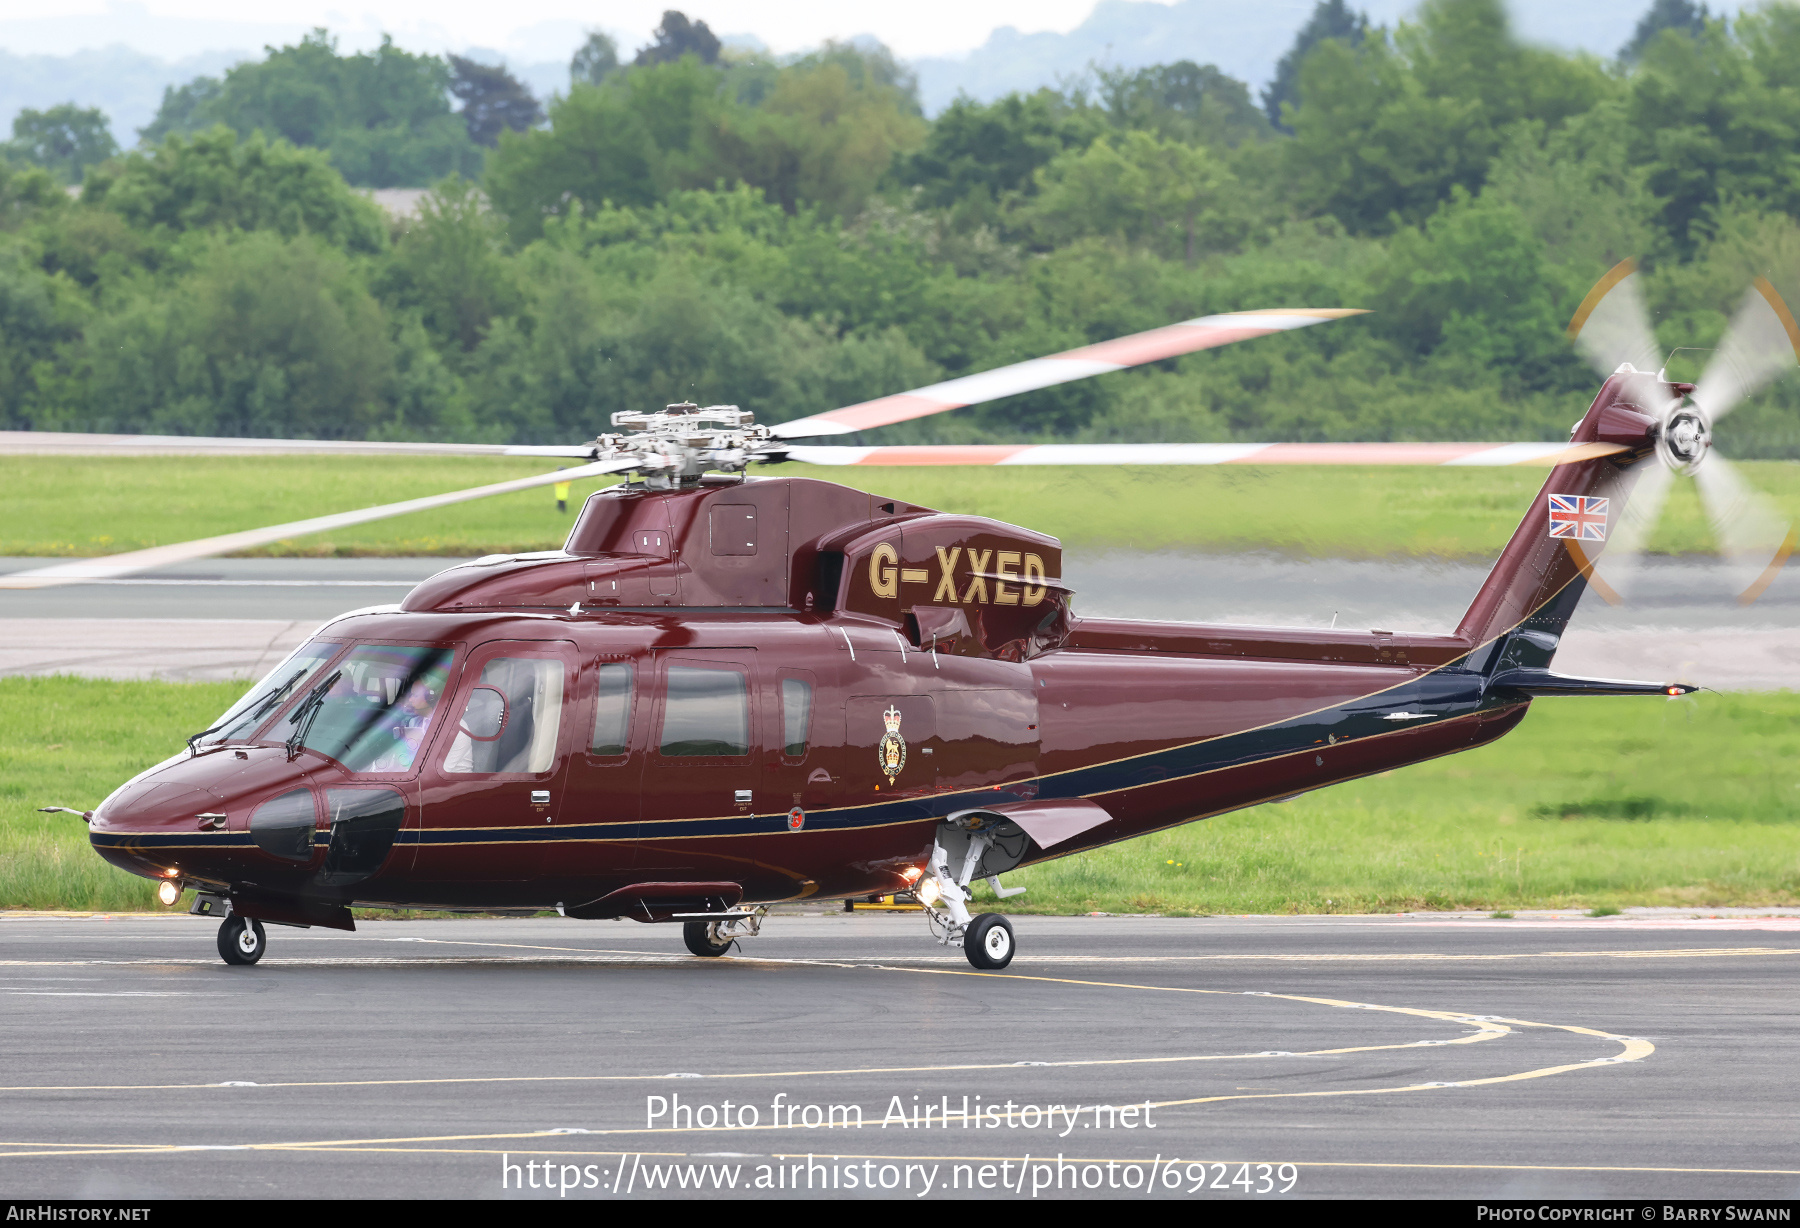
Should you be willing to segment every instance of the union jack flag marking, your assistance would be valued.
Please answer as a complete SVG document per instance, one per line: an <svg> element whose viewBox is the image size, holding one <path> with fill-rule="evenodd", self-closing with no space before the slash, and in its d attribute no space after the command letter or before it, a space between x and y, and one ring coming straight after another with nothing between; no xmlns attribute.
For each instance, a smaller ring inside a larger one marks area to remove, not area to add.
<svg viewBox="0 0 1800 1228"><path fill-rule="evenodd" d="M1609 499L1605 498L1551 494L1549 498L1549 537L1604 542L1606 538Z"/></svg>

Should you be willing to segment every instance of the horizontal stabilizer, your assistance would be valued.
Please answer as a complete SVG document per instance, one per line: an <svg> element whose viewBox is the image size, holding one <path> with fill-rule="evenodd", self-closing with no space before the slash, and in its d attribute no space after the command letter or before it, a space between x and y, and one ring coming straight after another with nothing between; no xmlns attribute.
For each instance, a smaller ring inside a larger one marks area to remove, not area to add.
<svg viewBox="0 0 1800 1228"><path fill-rule="evenodd" d="M1535 697L1578 695L1641 695L1660 694L1673 697L1689 694L1699 690L1698 686L1680 683L1663 684L1611 679L1587 678L1565 675L1542 669L1519 668L1506 670L1493 676L1489 682L1490 688L1511 690Z"/></svg>

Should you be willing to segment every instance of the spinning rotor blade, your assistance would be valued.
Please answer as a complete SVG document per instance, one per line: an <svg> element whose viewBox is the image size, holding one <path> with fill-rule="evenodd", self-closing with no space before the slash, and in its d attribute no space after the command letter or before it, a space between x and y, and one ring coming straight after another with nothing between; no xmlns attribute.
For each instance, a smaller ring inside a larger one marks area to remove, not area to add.
<svg viewBox="0 0 1800 1228"><path fill-rule="evenodd" d="M603 461L519 479L294 522L103 557L73 560L0 577L0 589L35 589L109 578L268 544L291 537L340 528L511 492L621 472L635 467L638 461L628 459Z"/></svg>
<svg viewBox="0 0 1800 1228"><path fill-rule="evenodd" d="M1629 494L1600 556L1604 566L1603 577L1590 567L1586 576L1595 592L1610 604L1616 606L1629 596L1640 573L1643 555L1649 539L1660 517L1675 476L1674 472L1657 457L1651 456L1636 462L1628 473L1628 480L1635 484L1623 488L1618 497Z"/></svg>
<svg viewBox="0 0 1800 1228"><path fill-rule="evenodd" d="M1795 367L1800 354L1800 327L1770 283L1759 276L1727 328L1714 355L1690 398L1717 424L1741 402Z"/></svg>
<svg viewBox="0 0 1800 1228"><path fill-rule="evenodd" d="M774 438L791 439L842 434L884 426L1244 340L1364 313L1361 309L1271 309L1212 315L955 379L771 426Z"/></svg>
<svg viewBox="0 0 1800 1228"><path fill-rule="evenodd" d="M780 449L778 455L792 461L820 465L910 466L915 465L1106 465L1321 464L1491 466L1531 464L1555 466L1629 450L1616 444L1496 443L1397 443L1097 444L1055 445L935 445L868 447L797 445Z"/></svg>
<svg viewBox="0 0 1800 1228"><path fill-rule="evenodd" d="M1573 316L1566 334L1603 378L1614 374L1621 364L1628 363L1640 370L1654 371L1661 365L1659 349L1637 274L1636 258L1629 258L1616 265L1594 285Z"/></svg>
<svg viewBox="0 0 1800 1228"><path fill-rule="evenodd" d="M109 455L492 455L557 457L593 459L594 445L520 445L385 441L323 440L113 434L39 431L0 431L0 455L104 456Z"/></svg>
<svg viewBox="0 0 1800 1228"><path fill-rule="evenodd" d="M1749 486L1735 467L1714 453L1694 472L1698 490L1722 554L1731 573L1739 604L1749 605L1770 586L1797 546L1793 525L1770 500Z"/></svg>

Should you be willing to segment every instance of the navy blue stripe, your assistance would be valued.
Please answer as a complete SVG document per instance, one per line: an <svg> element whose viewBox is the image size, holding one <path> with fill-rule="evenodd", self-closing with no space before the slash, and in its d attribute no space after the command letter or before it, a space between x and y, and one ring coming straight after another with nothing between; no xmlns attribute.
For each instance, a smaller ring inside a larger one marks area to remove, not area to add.
<svg viewBox="0 0 1800 1228"><path fill-rule="evenodd" d="M1483 706L1480 675L1444 669L1339 707L1307 714L1275 725L1007 785L807 812L804 831L843 830L913 823L939 818L949 811L1021 800L1091 796L1162 783L1222 769L1242 766L1327 745L1392 733L1474 713ZM786 833L788 815L782 814L717 816L687 819L461 829L409 828L397 833L396 844L420 846L644 840ZM248 832L221 833L91 834L94 845L113 848L248 847L253 844ZM1430 712L1429 718L1398 723L1385 718L1393 712ZM330 833L318 830L314 843L325 845Z"/></svg>

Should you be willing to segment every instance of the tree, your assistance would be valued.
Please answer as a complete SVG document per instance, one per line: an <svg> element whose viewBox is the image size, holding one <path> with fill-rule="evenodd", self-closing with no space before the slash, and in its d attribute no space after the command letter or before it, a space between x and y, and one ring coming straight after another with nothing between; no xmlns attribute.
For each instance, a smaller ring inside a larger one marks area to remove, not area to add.
<svg viewBox="0 0 1800 1228"><path fill-rule="evenodd" d="M1115 139L1103 137L1084 150L1065 152L1038 172L1039 192L1027 211L1044 235L1063 241L1083 235L1115 236L1193 264L1201 247L1224 220L1227 231L1237 229L1216 212L1231 177L1207 148L1159 139L1148 132L1130 131Z"/></svg>
<svg viewBox="0 0 1800 1228"><path fill-rule="evenodd" d="M271 230L290 237L305 233L344 250L372 253L386 248L387 222L377 206L348 187L321 151L298 149L283 141L270 141L258 133L241 142L231 130L219 126L188 141L176 135L150 151L132 153L96 169L84 189L82 205L111 210L140 232L168 236L206 229Z"/></svg>
<svg viewBox="0 0 1800 1228"><path fill-rule="evenodd" d="M204 130L220 120L212 108L223 91L223 82L217 78L200 76L183 85L165 87L162 102L151 123L138 130L140 144L145 145L158 144L171 134L187 135Z"/></svg>
<svg viewBox="0 0 1800 1228"><path fill-rule="evenodd" d="M1058 92L1046 89L1028 95L1010 94L990 104L959 97L934 122L921 149L896 161L895 174L901 183L921 187L921 203L944 209L974 196L993 202L1008 194L1034 191L1034 173L1068 148L1084 148L1107 128L1102 115L1076 104Z"/></svg>
<svg viewBox="0 0 1800 1228"><path fill-rule="evenodd" d="M1277 64L1274 77L1262 92L1263 106L1270 124L1285 132L1292 132L1283 114L1283 106L1299 106L1299 82L1301 66L1310 52L1322 41L1332 39L1352 48L1360 46L1368 31L1367 15L1351 11L1343 0L1318 0L1311 17L1296 35L1295 41Z"/></svg>
<svg viewBox="0 0 1800 1228"><path fill-rule="evenodd" d="M116 155L119 151L104 113L98 108L79 108L73 103L65 103L42 111L26 108L14 119L12 127L13 138L4 149L12 158L47 170L63 184L81 183L88 168Z"/></svg>
<svg viewBox="0 0 1800 1228"><path fill-rule="evenodd" d="M485 65L453 54L448 57L452 72L450 90L463 104L462 113L470 139L479 145L494 147L502 130L526 131L542 120L544 113L528 89L501 66Z"/></svg>
<svg viewBox="0 0 1800 1228"><path fill-rule="evenodd" d="M1151 131L1164 138L1234 147L1246 139L1267 135L1268 126L1250 98L1248 87L1211 65L1201 66L1185 60L1134 70L1097 70L1102 103L1115 127Z"/></svg>
<svg viewBox="0 0 1800 1228"><path fill-rule="evenodd" d="M609 35L597 30L590 32L585 42L573 55L570 65L571 84L599 85L620 66L617 44Z"/></svg>
<svg viewBox="0 0 1800 1228"><path fill-rule="evenodd" d="M695 55L702 64L710 65L718 63L722 45L704 21L693 22L680 11L664 11L662 22L653 33L654 42L639 50L634 61L637 66L644 66L674 62L686 55Z"/></svg>
<svg viewBox="0 0 1800 1228"><path fill-rule="evenodd" d="M1684 251L1692 251L1712 211L1736 197L1791 214L1800 213L1800 169L1791 154L1800 135L1800 11L1784 5L1741 15L1732 31L1721 21L1710 21L1698 37L1666 33L1650 41L1630 82L1629 113L1634 161L1648 170L1650 189L1663 200L1661 223Z"/></svg>
<svg viewBox="0 0 1800 1228"><path fill-rule="evenodd" d="M385 420L394 361L389 331L380 309L342 254L313 239L266 233L216 236L203 248L195 271L158 295L141 295L87 333L92 375L88 388L95 418L135 429L250 436L289 435L317 438L365 438Z"/></svg>
<svg viewBox="0 0 1800 1228"><path fill-rule="evenodd" d="M515 313L522 299L515 266L502 253L503 230L478 191L468 182L454 177L442 183L420 200L418 212L405 228L386 267L380 290L386 300L419 312L424 328L454 354L472 352L486 335L494 317Z"/></svg>
<svg viewBox="0 0 1800 1228"><path fill-rule="evenodd" d="M708 139L713 157L694 165L686 175L691 186L704 186L722 177L759 187L791 214L810 201L843 218L858 214L898 153L918 147L928 126L912 112L909 98L898 90L865 77L859 89L840 62L828 60L814 65L783 70L767 100L758 108L731 108L721 113Z"/></svg>
<svg viewBox="0 0 1800 1228"><path fill-rule="evenodd" d="M1380 233L1428 218L1458 187L1477 192L1510 127L1527 120L1551 130L1619 92L1622 85L1593 57L1567 57L1516 42L1498 0L1427 0L1416 23L1403 23L1389 36L1370 35L1355 49L1331 38L1318 43L1302 63L1299 81L1300 107L1288 109L1296 137L1282 149L1294 195L1360 233Z"/></svg>
<svg viewBox="0 0 1800 1228"><path fill-rule="evenodd" d="M373 187L425 185L451 173L476 174L482 157L449 105L450 69L439 57L406 53L385 37L377 50L340 56L328 31L318 28L295 45L269 50L265 60L235 66L217 84L203 77L165 95L163 109L145 132L147 139L173 133L191 134L222 122L245 138L257 130L299 146L326 149L332 161L352 183Z"/></svg>
<svg viewBox="0 0 1800 1228"><path fill-rule="evenodd" d="M1639 21L1630 40L1620 50L1617 57L1626 64L1635 64L1639 62L1650 43L1665 30L1674 30L1696 38L1702 35L1711 14L1704 3L1696 5L1690 0L1652 0L1651 4Z"/></svg>

